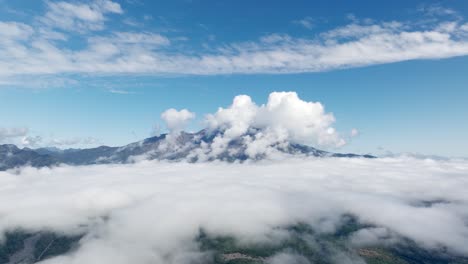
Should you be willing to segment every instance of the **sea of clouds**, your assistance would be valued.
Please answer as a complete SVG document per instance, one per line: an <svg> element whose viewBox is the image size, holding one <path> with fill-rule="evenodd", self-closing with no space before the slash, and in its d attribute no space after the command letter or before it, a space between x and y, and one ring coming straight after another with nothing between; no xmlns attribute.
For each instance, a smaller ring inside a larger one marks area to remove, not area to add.
<svg viewBox="0 0 468 264"><path fill-rule="evenodd" d="M468 191L468 160L436 160L405 157L370 159L312 158L290 158L241 163L208 162L199 163L144 161L132 164L78 166L63 166L39 169L28 167L0 173L0 234L19 228L31 231L47 230L67 234L85 234L76 250L68 254L44 260L43 263L101 263L183 263L204 262L207 253L200 252L195 239L201 228L211 235L231 235L246 243L276 240L285 235L277 228L306 222L319 232L332 232L342 224L343 215L354 215L360 223L371 225L352 234L349 243L356 245L376 245L383 243L395 243L402 237L411 239L424 248L431 249L445 248L452 254L468 256ZM282 263L282 259L301 259L282 252L269 262Z"/></svg>

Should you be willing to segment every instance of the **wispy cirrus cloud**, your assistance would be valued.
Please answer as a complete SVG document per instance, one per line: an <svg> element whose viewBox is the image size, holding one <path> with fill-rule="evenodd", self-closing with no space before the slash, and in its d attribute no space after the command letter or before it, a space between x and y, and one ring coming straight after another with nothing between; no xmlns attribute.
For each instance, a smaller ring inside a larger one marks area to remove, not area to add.
<svg viewBox="0 0 468 264"><path fill-rule="evenodd" d="M445 7L439 4L424 4L426 5L421 5L417 10L427 16L435 17L442 16L448 16L457 18L461 18L460 13L455 10L454 9Z"/></svg>
<svg viewBox="0 0 468 264"><path fill-rule="evenodd" d="M58 139L54 139L50 140L49 145L52 146L62 147L64 146L66 147L79 145L83 145L87 146L92 145L96 145L100 143L101 142L97 139L92 137L86 137L84 138L80 137L76 137L74 138Z"/></svg>
<svg viewBox="0 0 468 264"><path fill-rule="evenodd" d="M47 11L44 16L39 18L40 21L50 27L70 31L79 31L81 32L89 30L100 30L104 28L105 15L110 13L121 14L123 13L121 6L116 2L108 0L95 0L87 3L83 2L73 2L61 1L57 2L51 1L46 1Z"/></svg>
<svg viewBox="0 0 468 264"><path fill-rule="evenodd" d="M128 90L114 89L109 89L109 92L115 94L127 95L128 94L135 94L135 92L127 91Z"/></svg>
<svg viewBox="0 0 468 264"><path fill-rule="evenodd" d="M293 23L301 26L307 29L312 29L314 26L313 18L309 17L305 17L303 18L298 20L294 20Z"/></svg>
<svg viewBox="0 0 468 264"><path fill-rule="evenodd" d="M458 18L444 17L423 24L412 21L385 21L363 20L355 19L349 24L326 31L310 37L297 37L286 34L274 34L263 36L249 42L232 42L220 46L214 43L207 49L190 48L189 43L182 46L177 44L183 36L167 36L149 31L117 31L104 28L104 24L109 14L124 14L122 9L117 2L94 0L86 3L46 2L49 8L44 15L39 17L40 26L36 27L20 22L10 21L0 22L0 69L0 78L2 83L17 82L27 76L47 76L51 78L65 74L108 75L207 75L230 74L276 74L317 72L413 60L440 59L468 55L468 23ZM78 47L69 46L68 36L77 30L85 31L89 34L79 36L84 40L85 45ZM95 30L101 30L98 35ZM61 18L66 22L59 22Z"/></svg>

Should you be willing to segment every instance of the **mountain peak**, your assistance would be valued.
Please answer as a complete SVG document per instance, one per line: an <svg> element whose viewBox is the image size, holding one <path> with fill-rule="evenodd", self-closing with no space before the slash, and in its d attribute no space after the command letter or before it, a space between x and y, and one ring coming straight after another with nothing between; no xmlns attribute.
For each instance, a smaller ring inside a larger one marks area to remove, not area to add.
<svg viewBox="0 0 468 264"><path fill-rule="evenodd" d="M116 163L127 163L143 159L150 159L180 161L184 160L190 162L220 160L227 162L264 159L274 154L283 155L298 155L320 157L353 157L374 158L374 156L367 155L332 153L309 146L285 141L265 141L254 131L250 131L240 136L231 138L226 136L224 131L204 129L194 133L183 132L164 134L152 137L120 147L101 146L87 149L68 149L64 150L56 148L22 149L10 144L0 145L0 171L16 167L29 165L36 167L52 166L58 164L81 165Z"/></svg>

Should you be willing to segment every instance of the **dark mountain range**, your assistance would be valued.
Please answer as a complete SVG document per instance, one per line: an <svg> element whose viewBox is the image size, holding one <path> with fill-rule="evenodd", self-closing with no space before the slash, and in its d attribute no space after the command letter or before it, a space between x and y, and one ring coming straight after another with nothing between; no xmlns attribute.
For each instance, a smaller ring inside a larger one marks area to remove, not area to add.
<svg viewBox="0 0 468 264"><path fill-rule="evenodd" d="M202 130L196 133L190 133L182 132L176 136L167 134L162 135L149 138L120 147L116 147L102 146L94 148L84 149L73 149L43 148L35 149L25 148L21 149L12 144L0 145L0 170L5 170L28 165L35 167L43 167L61 164L76 165L104 164L115 163L130 163L137 159L143 159L172 160L176 161L185 159L191 162L195 162L201 159L199 154L203 154L205 160L243 161L251 158L246 152L246 144L242 137L229 141L228 145L225 150L217 154L212 154L209 146L213 143L213 139L222 132L210 132L206 130ZM354 157L375 158L370 155L365 155L334 153L321 150L309 146L293 143L275 144L269 146L278 151L278 152L293 155L302 155L318 157ZM256 155L253 159L262 159L266 155Z"/></svg>
<svg viewBox="0 0 468 264"><path fill-rule="evenodd" d="M0 145L0 171L5 170L12 168L28 165L35 167L39 167L50 166L59 163L59 161L50 155L46 154L41 154L34 150L26 148L21 149L14 145L8 144L4 145Z"/></svg>

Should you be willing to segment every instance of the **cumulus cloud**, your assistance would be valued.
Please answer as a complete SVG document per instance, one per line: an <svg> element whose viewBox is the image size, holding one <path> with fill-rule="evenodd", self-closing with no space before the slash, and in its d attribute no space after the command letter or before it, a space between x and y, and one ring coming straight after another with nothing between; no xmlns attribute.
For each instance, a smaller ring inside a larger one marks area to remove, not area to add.
<svg viewBox="0 0 468 264"><path fill-rule="evenodd" d="M216 136L210 146L212 154L217 155L223 152L233 140L241 138L241 143L245 144L246 152L251 157L263 154L268 154L274 145L294 143L324 147L340 147L347 143L332 126L335 121L333 113L326 113L323 105L319 102L308 102L299 98L296 92L274 92L269 95L267 103L259 106L247 95L240 95L235 97L232 104L227 108L219 108L216 113L207 115L205 120L209 130L219 131L223 132Z"/></svg>
<svg viewBox="0 0 468 264"><path fill-rule="evenodd" d="M189 122L194 118L195 118L195 113L193 113L187 110L188 109L183 109L179 111L173 108L172 108L165 111L161 114L161 119L164 121L167 128L170 132L179 132L185 129Z"/></svg>
<svg viewBox="0 0 468 264"><path fill-rule="evenodd" d="M248 164L204 163L163 163L147 161L129 165L104 165L34 169L29 167L18 171L0 172L0 232L21 228L34 232L45 229L70 234L85 233L76 250L68 255L47 259L42 263L191 263L204 257L194 240L202 227L210 235L231 235L243 241L259 241L268 242L279 228L300 223L308 223L316 232L326 234L340 227L344 215L354 215L359 222L367 226L353 234L349 244L381 245L390 238L405 237L428 249L446 248L448 252L468 256L466 245L468 241L468 197L465 187L468 183L468 162L454 160L440 161L405 158L364 159L306 158L271 162L267 161ZM307 263L302 257L286 252L269 259L269 263L279 263L283 260ZM350 259L348 255L336 254L337 258Z"/></svg>

